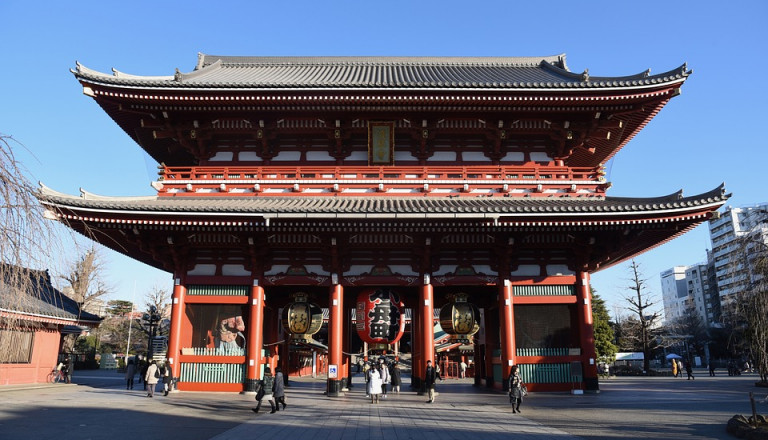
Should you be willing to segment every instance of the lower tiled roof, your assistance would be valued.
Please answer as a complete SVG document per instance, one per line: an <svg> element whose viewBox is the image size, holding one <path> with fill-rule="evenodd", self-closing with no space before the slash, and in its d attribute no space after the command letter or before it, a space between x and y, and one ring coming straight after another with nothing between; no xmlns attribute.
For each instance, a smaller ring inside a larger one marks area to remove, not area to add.
<svg viewBox="0 0 768 440"><path fill-rule="evenodd" d="M363 215L374 217L378 215L391 217L428 216L480 217L504 215L522 217L536 215L564 216L589 214L603 216L613 214L667 212L698 210L710 206L717 208L730 197L722 185L709 192L691 197L683 197L681 192L666 196L653 198L592 197L588 198L568 197L556 198L484 197L371 197L353 196L321 197L302 196L286 197L186 197L182 198L166 197L109 197L97 196L84 192L80 197L59 193L43 186L38 196L43 204L60 209L65 208L102 213L117 211L137 214L164 213L172 215L211 215L247 217L314 216L356 217Z"/></svg>

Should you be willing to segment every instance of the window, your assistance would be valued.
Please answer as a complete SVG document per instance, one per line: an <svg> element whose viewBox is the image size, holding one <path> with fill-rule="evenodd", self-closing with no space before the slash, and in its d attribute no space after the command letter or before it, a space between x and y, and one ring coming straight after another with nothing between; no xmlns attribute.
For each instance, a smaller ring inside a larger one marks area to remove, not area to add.
<svg viewBox="0 0 768 440"><path fill-rule="evenodd" d="M34 332L30 331L6 330L0 330L0 363L30 363L34 344Z"/></svg>

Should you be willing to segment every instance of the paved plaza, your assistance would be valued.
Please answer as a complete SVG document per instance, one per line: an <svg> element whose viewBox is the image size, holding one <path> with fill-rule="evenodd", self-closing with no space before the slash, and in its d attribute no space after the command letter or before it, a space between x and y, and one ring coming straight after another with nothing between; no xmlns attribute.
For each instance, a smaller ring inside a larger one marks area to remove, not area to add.
<svg viewBox="0 0 768 440"><path fill-rule="evenodd" d="M202 393L180 392L164 397L161 392L151 399L140 389L126 390L121 374L102 371L77 371L72 385L0 386L0 440L26 439L84 440L89 439L193 439L238 440L259 438L270 439L469 439L626 439L733 439L724 431L727 420L735 414L750 414L749 391L758 392L761 400L768 390L753 387L757 375L711 377L698 375L696 380L666 377L614 378L602 381L600 394L533 393L524 401L522 414L512 414L505 393L472 386L471 379L439 382L436 402L431 404L406 386L400 395L390 395L379 404L372 404L366 399L360 375L354 376L352 389L342 398L329 398L324 395L325 381L321 378L292 378L287 393L287 410L269 414L269 404L257 415L249 409L255 405L252 395L225 393ZM768 414L768 404L757 403L758 412Z"/></svg>

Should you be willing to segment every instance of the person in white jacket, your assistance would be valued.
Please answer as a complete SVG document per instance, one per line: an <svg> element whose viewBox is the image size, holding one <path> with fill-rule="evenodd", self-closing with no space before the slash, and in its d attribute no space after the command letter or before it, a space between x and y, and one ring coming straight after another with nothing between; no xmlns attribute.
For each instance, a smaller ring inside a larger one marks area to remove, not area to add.
<svg viewBox="0 0 768 440"><path fill-rule="evenodd" d="M387 364L383 360L379 360L378 369L382 380L382 384L381 388L382 398L387 398L387 389L388 385L391 381L391 378Z"/></svg>
<svg viewBox="0 0 768 440"><path fill-rule="evenodd" d="M147 397L154 397L154 392L157 384L161 378L156 361L153 360L149 366L146 373L144 378L146 383L148 392Z"/></svg>

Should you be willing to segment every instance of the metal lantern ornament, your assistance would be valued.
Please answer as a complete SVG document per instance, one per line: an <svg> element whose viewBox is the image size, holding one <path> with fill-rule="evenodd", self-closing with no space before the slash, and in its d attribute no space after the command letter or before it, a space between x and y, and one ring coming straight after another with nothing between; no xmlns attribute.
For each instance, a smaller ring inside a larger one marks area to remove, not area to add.
<svg viewBox="0 0 768 440"><path fill-rule="evenodd" d="M405 307L398 294L386 288L366 289L358 294L356 306L356 330L361 339L370 344L392 344L398 342L404 333L405 325Z"/></svg>
<svg viewBox="0 0 768 440"><path fill-rule="evenodd" d="M317 305L308 301L308 296L305 292L294 293L294 302L283 309L282 318L282 323L285 330L291 334L294 341L307 342L313 340L312 336L319 331L323 323L323 318L322 309Z"/></svg>
<svg viewBox="0 0 768 440"><path fill-rule="evenodd" d="M467 301L468 296L463 293L458 293L449 304L444 305L440 310L439 316L442 329L451 336L451 342L468 343L473 335L480 329L480 316L479 309L474 305Z"/></svg>

